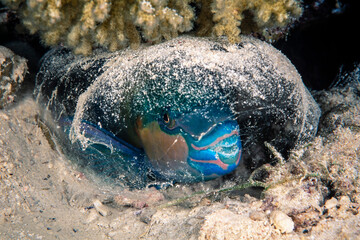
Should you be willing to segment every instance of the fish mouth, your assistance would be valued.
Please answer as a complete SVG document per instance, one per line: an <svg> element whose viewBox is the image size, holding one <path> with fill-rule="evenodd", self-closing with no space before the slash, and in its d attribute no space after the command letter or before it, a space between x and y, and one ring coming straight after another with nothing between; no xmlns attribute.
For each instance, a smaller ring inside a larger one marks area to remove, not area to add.
<svg viewBox="0 0 360 240"><path fill-rule="evenodd" d="M234 170L239 163L241 158L241 144L239 127L236 121L231 121L229 120L218 124L207 134L201 138L201 139L190 144L191 148L189 148L189 156L188 160L190 165L201 172L205 175L210 175L214 174L219 175L224 175Z"/></svg>

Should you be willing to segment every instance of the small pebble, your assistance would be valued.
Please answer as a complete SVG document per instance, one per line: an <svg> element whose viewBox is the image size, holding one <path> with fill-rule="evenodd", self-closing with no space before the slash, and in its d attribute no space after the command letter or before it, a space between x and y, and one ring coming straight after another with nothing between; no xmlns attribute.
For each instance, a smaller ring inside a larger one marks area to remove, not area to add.
<svg viewBox="0 0 360 240"><path fill-rule="evenodd" d="M157 212L155 211L157 210L149 208L151 209L147 209L143 210L140 216L140 221L146 224L149 224L151 222L152 216Z"/></svg>
<svg viewBox="0 0 360 240"><path fill-rule="evenodd" d="M279 229L281 233L291 233L294 229L294 223L292 219L287 215L281 211L277 210L276 210L271 213L270 218L271 223L278 229Z"/></svg>
<svg viewBox="0 0 360 240"><path fill-rule="evenodd" d="M134 212L135 217L136 216L139 216L142 212L144 210L141 209Z"/></svg>
<svg viewBox="0 0 360 240"><path fill-rule="evenodd" d="M266 218L266 214L264 212L258 211L252 211L252 213L251 211L249 215L250 219L251 219L255 221L260 221Z"/></svg>
<svg viewBox="0 0 360 240"><path fill-rule="evenodd" d="M334 208L338 205L338 201L337 199L333 197L333 198L330 199L326 201L325 206L326 209L330 209Z"/></svg>
<svg viewBox="0 0 360 240"><path fill-rule="evenodd" d="M95 209L91 209L90 208L89 213L85 221L83 222L86 224L88 224L96 220L97 218L98 220L99 214Z"/></svg>
<svg viewBox="0 0 360 240"><path fill-rule="evenodd" d="M107 216L111 214L111 213L108 208L109 207L107 207L100 202L99 200L95 200L93 203L94 206L97 211L103 216Z"/></svg>

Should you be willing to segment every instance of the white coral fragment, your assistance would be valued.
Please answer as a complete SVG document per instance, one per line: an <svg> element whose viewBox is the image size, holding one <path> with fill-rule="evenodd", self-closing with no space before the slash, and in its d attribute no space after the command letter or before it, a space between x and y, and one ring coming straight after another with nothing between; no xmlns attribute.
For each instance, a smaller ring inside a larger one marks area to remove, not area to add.
<svg viewBox="0 0 360 240"><path fill-rule="evenodd" d="M270 216L270 222L278 229L283 233L291 233L294 229L294 225L295 227L293 220L287 215L283 212L278 210L276 210L272 212Z"/></svg>

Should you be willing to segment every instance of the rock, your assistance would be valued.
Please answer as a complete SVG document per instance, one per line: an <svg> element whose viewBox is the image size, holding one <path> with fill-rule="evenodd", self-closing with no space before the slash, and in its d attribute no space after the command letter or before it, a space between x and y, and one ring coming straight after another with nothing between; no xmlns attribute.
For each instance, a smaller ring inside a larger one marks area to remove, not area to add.
<svg viewBox="0 0 360 240"><path fill-rule="evenodd" d="M200 233L199 240L205 240L209 239L213 240L236 239L265 239L272 230L271 226L267 222L266 218L262 221L255 221L247 217L249 216L236 214L226 209L221 209L205 217L205 221L201 229Z"/></svg>
<svg viewBox="0 0 360 240"><path fill-rule="evenodd" d="M277 210L276 210L272 212L270 216L270 222L278 229L283 233L291 233L294 229L294 223L292 219L287 215L281 211Z"/></svg>
<svg viewBox="0 0 360 240"><path fill-rule="evenodd" d="M152 216L157 212L155 211L157 210L149 208L151 209L144 209L141 214L140 217L140 221L143 222L147 224L149 224L151 221Z"/></svg>
<svg viewBox="0 0 360 240"><path fill-rule="evenodd" d="M347 196L341 196L339 200L339 204L340 206L337 212L337 217L341 219L346 219L350 217L351 215L351 201L349 197Z"/></svg>
<svg viewBox="0 0 360 240"><path fill-rule="evenodd" d="M314 226L321 220L321 212L314 208L310 208L306 210L306 211L298 213L294 213L291 215L294 222L296 231L298 232L306 230L309 231Z"/></svg>
<svg viewBox="0 0 360 240"><path fill-rule="evenodd" d="M351 202L350 198L347 196L341 196L339 200L339 205L340 203L341 207L348 207L348 206Z"/></svg>
<svg viewBox="0 0 360 240"><path fill-rule="evenodd" d="M288 214L294 211L301 212L305 211L312 207L318 208L322 201L323 201L324 195L320 187L319 188L316 181L316 185L311 181L305 181L299 182L297 179L292 181L288 181L283 184L278 184L266 191L264 195L271 200L272 204L276 206L276 208L283 212ZM289 173L285 172L282 176ZM280 170L283 171L284 169Z"/></svg>
<svg viewBox="0 0 360 240"><path fill-rule="evenodd" d="M105 217L105 216L109 216L107 215L111 214L110 210L98 200L95 200L93 203L93 204L95 208L99 213L100 214Z"/></svg>
<svg viewBox="0 0 360 240"><path fill-rule="evenodd" d="M252 213L251 211L249 215L250 219L251 219L255 221L260 221L266 218L266 214L264 212L260 211L252 211Z"/></svg>
<svg viewBox="0 0 360 240"><path fill-rule="evenodd" d="M22 83L23 82L28 69L27 64L27 60L21 57L16 55L10 50L0 45L0 109L10 103L14 101L17 92L20 88Z"/></svg>
<svg viewBox="0 0 360 240"><path fill-rule="evenodd" d="M338 204L338 200L336 198L332 197L331 199L327 200L325 204L325 208L329 210L330 209L335 208Z"/></svg>

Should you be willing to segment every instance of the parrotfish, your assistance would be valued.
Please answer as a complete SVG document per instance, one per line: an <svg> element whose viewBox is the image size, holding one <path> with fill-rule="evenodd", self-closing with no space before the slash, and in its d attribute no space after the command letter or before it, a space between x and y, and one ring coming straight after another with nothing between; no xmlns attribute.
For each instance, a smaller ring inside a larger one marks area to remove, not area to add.
<svg viewBox="0 0 360 240"><path fill-rule="evenodd" d="M153 181L190 182L209 180L228 174L235 170L241 161L244 150L250 156L255 146L260 146L265 140L284 149L298 142L312 137L316 131L319 114L319 109L301 81L300 77L289 61L279 52L267 44L255 39L244 37L240 44L230 44L225 41L190 37L182 37L153 46L144 46L137 50L129 49L111 53L99 49L91 56L87 57L74 55L68 50L60 47L52 49L43 58L41 68L37 76L35 96L42 108L42 117L56 138L64 153L80 166L130 186L142 187Z"/></svg>

